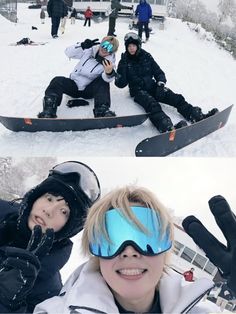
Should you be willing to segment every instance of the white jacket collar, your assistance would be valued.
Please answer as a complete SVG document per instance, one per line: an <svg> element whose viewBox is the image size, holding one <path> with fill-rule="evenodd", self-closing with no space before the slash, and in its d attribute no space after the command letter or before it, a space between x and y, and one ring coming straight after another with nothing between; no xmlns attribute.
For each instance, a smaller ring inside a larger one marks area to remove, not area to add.
<svg viewBox="0 0 236 314"><path fill-rule="evenodd" d="M111 292L100 273L96 269L93 262L91 260L77 268L69 278L62 289L60 295L47 300L36 306L34 313L41 314L52 313L73 313L72 308L80 314L103 313L115 314L119 313L118 309L114 301L114 298ZM162 313L168 314L172 313L186 313L190 305L193 306L204 293L213 286L212 280L204 279L198 280L186 286L181 285L182 279L181 281L182 276L172 271L168 271L168 273L163 275L159 285L160 301ZM207 313L212 312L212 310L206 309L205 306L194 307L193 313Z"/></svg>

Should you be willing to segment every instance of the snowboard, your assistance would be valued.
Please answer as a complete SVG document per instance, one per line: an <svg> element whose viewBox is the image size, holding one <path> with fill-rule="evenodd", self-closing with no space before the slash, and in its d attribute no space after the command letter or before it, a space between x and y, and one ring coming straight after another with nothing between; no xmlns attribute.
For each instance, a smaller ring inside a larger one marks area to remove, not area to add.
<svg viewBox="0 0 236 314"><path fill-rule="evenodd" d="M20 45L16 43L10 43L9 46L34 46L45 45L49 42L31 42L33 43L25 44L20 44Z"/></svg>
<svg viewBox="0 0 236 314"><path fill-rule="evenodd" d="M88 130L109 128L128 127L136 126L141 124L148 118L149 114L147 112L142 114L133 115L127 116L105 117L99 118L68 118L64 119L56 118L36 118L18 117L14 117L0 116L0 121L6 128L15 132L22 131L28 132L49 131L53 132L76 131L83 131Z"/></svg>
<svg viewBox="0 0 236 314"><path fill-rule="evenodd" d="M169 132L159 134L159 135L149 138L147 138L140 142L136 147L135 154L139 157L143 157L166 156L173 153L178 150L202 138L224 126L226 124L233 106L233 104L222 111L220 111L214 115L200 121L187 126L183 127L179 129L175 129Z"/></svg>

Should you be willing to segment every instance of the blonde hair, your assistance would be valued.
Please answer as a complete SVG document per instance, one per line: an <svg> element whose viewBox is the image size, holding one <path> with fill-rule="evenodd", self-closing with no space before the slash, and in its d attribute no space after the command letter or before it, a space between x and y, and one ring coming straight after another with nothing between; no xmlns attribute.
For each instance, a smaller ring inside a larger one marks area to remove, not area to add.
<svg viewBox="0 0 236 314"><path fill-rule="evenodd" d="M140 229L144 232L146 232L145 228L136 218L131 210L130 206L139 205L144 207L151 208L159 214L161 224L161 228L160 232L161 236L164 236L168 228L170 232L170 237L173 242L173 223L171 218L166 207L161 203L151 191L145 188L134 186L127 186L122 188L116 189L112 191L99 200L89 209L86 220L84 225L84 229L82 237L82 250L85 256L91 255L89 249L89 243L90 243L96 240L102 235L109 240L109 238L105 228L105 215L108 210L112 208L118 208L123 216L130 220Z"/></svg>
<svg viewBox="0 0 236 314"><path fill-rule="evenodd" d="M119 42L117 38L113 36L105 36L102 40L101 42L107 41L111 43L113 46L112 53L114 53L118 50L119 44Z"/></svg>

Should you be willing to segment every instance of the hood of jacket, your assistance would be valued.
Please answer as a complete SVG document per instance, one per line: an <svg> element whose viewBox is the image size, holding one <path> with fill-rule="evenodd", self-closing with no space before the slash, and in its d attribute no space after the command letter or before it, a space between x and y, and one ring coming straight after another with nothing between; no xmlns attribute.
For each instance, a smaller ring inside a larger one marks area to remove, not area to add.
<svg viewBox="0 0 236 314"><path fill-rule="evenodd" d="M34 313L38 314L47 313L51 314L55 313L55 308L60 308L62 313L72 313L72 311L77 311L82 314L97 313L119 313L118 309L114 301L114 297L94 263L93 259L92 259L78 267L69 278L62 289L60 295L47 300L37 305L35 309ZM162 276L159 287L160 301L162 313L202 313L217 312L214 304L210 307L202 302L196 305L195 305L206 292L213 287L213 282L208 279L201 279L182 287L182 276L171 270Z"/></svg>

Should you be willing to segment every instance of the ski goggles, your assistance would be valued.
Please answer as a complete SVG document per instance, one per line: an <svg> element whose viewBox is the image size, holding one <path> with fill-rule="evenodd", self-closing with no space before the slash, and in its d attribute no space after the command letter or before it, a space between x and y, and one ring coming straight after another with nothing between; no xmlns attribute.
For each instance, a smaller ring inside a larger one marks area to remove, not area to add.
<svg viewBox="0 0 236 314"><path fill-rule="evenodd" d="M147 232L143 231L131 221L126 219L117 207L106 212L105 217L105 228L109 239L102 235L94 240L94 242L90 242L90 251L93 255L107 259L113 258L121 253L127 245L133 246L137 251L143 255L152 256L160 254L170 249L172 245L172 242L170 238L170 231L168 226L166 230L161 236L161 223L159 214L151 208L131 206L132 212L136 218L145 228Z"/></svg>
<svg viewBox="0 0 236 314"><path fill-rule="evenodd" d="M124 40L125 42L130 39L136 40L140 40L140 38L137 34L133 32L130 32L126 34L124 38Z"/></svg>
<svg viewBox="0 0 236 314"><path fill-rule="evenodd" d="M112 44L108 41L104 41L99 45L109 53L111 53L113 50L113 44Z"/></svg>
<svg viewBox="0 0 236 314"><path fill-rule="evenodd" d="M53 175L64 176L73 175L76 179L76 185L77 183L79 189L86 195L89 201L93 203L94 202L99 198L101 192L100 188L100 184L98 179L95 173L91 168L84 164L80 162L74 161L69 161L62 163L55 166L49 171L49 176ZM69 185L71 189L74 189L73 186Z"/></svg>

